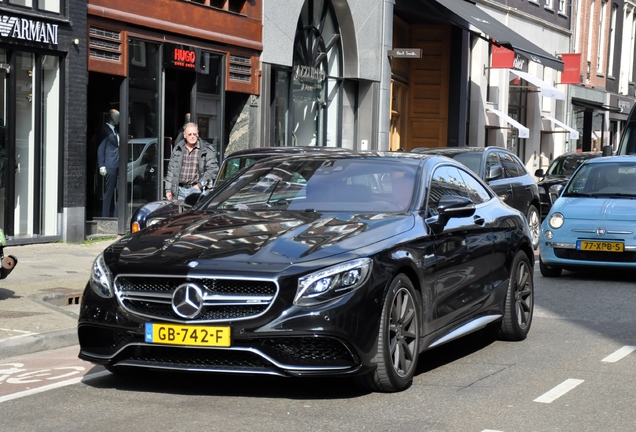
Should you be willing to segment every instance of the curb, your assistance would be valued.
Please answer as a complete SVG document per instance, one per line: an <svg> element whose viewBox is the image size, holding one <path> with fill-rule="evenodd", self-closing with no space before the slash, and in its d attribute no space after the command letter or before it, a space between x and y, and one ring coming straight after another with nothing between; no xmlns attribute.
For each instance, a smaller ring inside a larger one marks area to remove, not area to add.
<svg viewBox="0 0 636 432"><path fill-rule="evenodd" d="M77 329L67 329L52 332L36 334L30 334L22 336L17 336L7 339L0 343L0 359L10 358L43 351L63 348L78 344Z"/></svg>

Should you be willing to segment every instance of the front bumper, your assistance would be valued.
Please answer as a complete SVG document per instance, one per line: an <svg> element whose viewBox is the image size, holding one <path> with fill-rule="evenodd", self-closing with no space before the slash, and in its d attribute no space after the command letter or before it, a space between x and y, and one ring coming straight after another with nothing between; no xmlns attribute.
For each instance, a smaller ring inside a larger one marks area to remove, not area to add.
<svg viewBox="0 0 636 432"><path fill-rule="evenodd" d="M335 301L313 308L301 308L279 299L264 314L247 319L219 320L208 323L215 326L230 326L232 335L230 347L201 347L166 345L145 342L145 323L150 322L169 322L136 315L122 307L116 298L107 299L97 296L88 285L83 297L78 326L81 359L106 366L110 369L120 367L138 367L155 369L226 373L266 374L283 376L344 375L363 373L375 366L373 362L379 322L368 317L380 316L380 302L368 297L380 297L382 289L363 287ZM203 325L191 321L181 321L185 325L190 324Z"/></svg>

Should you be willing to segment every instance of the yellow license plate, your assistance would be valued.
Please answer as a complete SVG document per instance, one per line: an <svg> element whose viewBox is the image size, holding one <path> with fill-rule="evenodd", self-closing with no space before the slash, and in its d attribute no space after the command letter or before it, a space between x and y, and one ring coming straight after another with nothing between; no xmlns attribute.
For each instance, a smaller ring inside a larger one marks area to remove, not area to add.
<svg viewBox="0 0 636 432"><path fill-rule="evenodd" d="M613 252L624 252L624 243L620 242L613 242L591 241L579 240L577 243L577 249L585 251L590 251Z"/></svg>
<svg viewBox="0 0 636 432"><path fill-rule="evenodd" d="M177 345L192 346L219 347L229 347L231 343L231 334L230 327L199 326L171 324L151 323L145 323L145 341L149 343Z"/></svg>

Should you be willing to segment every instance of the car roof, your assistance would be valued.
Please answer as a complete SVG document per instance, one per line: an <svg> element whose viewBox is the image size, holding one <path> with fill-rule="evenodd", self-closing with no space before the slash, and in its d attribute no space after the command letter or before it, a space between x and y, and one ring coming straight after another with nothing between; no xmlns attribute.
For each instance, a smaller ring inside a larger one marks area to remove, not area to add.
<svg viewBox="0 0 636 432"><path fill-rule="evenodd" d="M601 157L602 156L602 152L598 151L590 151L588 152L571 152L562 154L556 157L555 160L558 159L562 159L566 158L573 159L588 159L592 158Z"/></svg>
<svg viewBox="0 0 636 432"><path fill-rule="evenodd" d="M259 147L240 150L231 153L225 157L225 159L243 156L260 156L286 154L308 153L313 152L348 152L351 150L339 147L329 147L307 146L284 146L280 147Z"/></svg>
<svg viewBox="0 0 636 432"><path fill-rule="evenodd" d="M585 162L587 164L596 164L617 163L622 163L627 162L631 163L636 164L636 155L622 155L620 156L609 156L594 158L592 158Z"/></svg>
<svg viewBox="0 0 636 432"><path fill-rule="evenodd" d="M412 163L417 164L427 159L435 159L439 161L445 161L464 168L464 165L450 158L440 155L400 152L394 152L388 151L384 152L376 151L347 151L345 152L313 152L292 154L264 159L256 163L267 163L270 161L276 161L277 164L282 160L315 159L362 159L374 159L395 160L399 159L407 163Z"/></svg>
<svg viewBox="0 0 636 432"><path fill-rule="evenodd" d="M416 153L443 154L441 155L455 155L461 153L467 153L471 152L476 153L480 153L488 151L493 149L511 154L515 154L510 151L502 147L496 146L489 146L485 147L437 147L433 148L419 147L412 149L411 152Z"/></svg>

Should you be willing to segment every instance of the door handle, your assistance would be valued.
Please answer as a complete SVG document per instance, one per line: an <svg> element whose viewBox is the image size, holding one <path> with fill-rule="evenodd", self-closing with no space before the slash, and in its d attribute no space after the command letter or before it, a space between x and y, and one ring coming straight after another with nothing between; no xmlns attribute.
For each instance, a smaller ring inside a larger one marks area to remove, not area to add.
<svg viewBox="0 0 636 432"><path fill-rule="evenodd" d="M474 215L473 220L474 218L474 223L478 225L483 226L485 222L485 219L482 217L478 215Z"/></svg>

